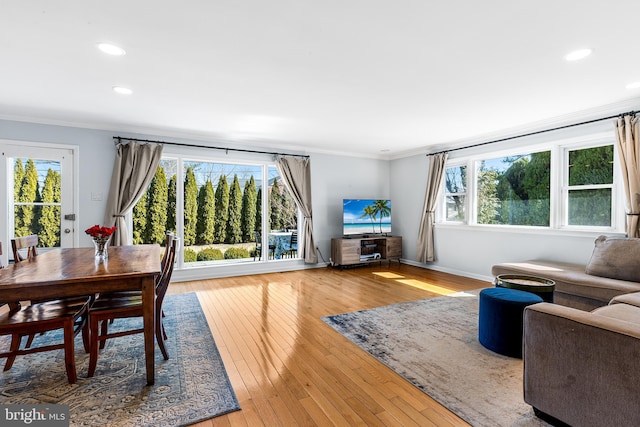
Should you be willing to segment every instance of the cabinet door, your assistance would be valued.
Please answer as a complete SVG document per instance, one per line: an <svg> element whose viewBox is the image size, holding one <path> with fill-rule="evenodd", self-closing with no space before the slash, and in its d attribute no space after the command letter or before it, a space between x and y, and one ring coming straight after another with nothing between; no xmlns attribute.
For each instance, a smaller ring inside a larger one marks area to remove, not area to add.
<svg viewBox="0 0 640 427"><path fill-rule="evenodd" d="M402 258L402 237L387 237L386 242L386 258Z"/></svg>
<svg viewBox="0 0 640 427"><path fill-rule="evenodd" d="M341 265L356 264L360 262L360 239L332 239L332 251L334 263Z"/></svg>

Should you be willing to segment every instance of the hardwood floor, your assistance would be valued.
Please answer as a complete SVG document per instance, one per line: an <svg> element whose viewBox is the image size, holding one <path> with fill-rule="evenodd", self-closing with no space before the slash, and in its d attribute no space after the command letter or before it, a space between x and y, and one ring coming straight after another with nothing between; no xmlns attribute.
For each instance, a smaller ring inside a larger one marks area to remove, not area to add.
<svg viewBox="0 0 640 427"><path fill-rule="evenodd" d="M242 410L196 424L200 427L221 426L326 426L330 425L353 426L465 426L465 422L329 327L319 318L328 315L365 309L406 301L424 299L458 291L488 287L490 283L393 263L389 266L373 266L341 270L328 268L177 283L171 283L169 293L196 292L203 308Z"/></svg>

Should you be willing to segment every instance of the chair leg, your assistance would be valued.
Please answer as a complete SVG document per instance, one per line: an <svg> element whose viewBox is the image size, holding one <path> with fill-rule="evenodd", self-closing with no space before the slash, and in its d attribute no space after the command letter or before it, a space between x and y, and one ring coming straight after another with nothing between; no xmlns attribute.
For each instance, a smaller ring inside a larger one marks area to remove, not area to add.
<svg viewBox="0 0 640 427"><path fill-rule="evenodd" d="M97 364L98 354L99 323L99 321L92 316L89 316L89 320L90 324L89 327L90 331L89 335L90 341L90 356L87 377L91 377L94 375Z"/></svg>
<svg viewBox="0 0 640 427"><path fill-rule="evenodd" d="M25 348L30 348L32 344L35 337L35 333L33 333L29 335L27 341L25 345Z"/></svg>
<svg viewBox="0 0 640 427"><path fill-rule="evenodd" d="M164 331L163 323L160 316L156 316L155 324L155 328L156 340L165 360L169 360L169 355L165 343L166 335Z"/></svg>
<svg viewBox="0 0 640 427"><path fill-rule="evenodd" d="M64 331L64 342L65 364L69 384L75 384L77 381L77 377L75 361L74 346L74 323L73 319L69 319L65 322Z"/></svg>
<svg viewBox="0 0 640 427"><path fill-rule="evenodd" d="M101 326L101 330L100 334L105 337L108 333L108 325L114 321L114 319L110 319L109 321L106 320L102 321ZM101 340L99 343L99 348L103 350L106 344L106 340Z"/></svg>
<svg viewBox="0 0 640 427"><path fill-rule="evenodd" d="M89 323L87 318L85 318L84 317L82 327L81 325L82 331L81 329L83 345L85 352L86 353L90 353L90 334Z"/></svg>
<svg viewBox="0 0 640 427"><path fill-rule="evenodd" d="M3 370L5 371L9 370L12 366L15 360L21 343L22 335L16 334L12 334L11 342L10 347L10 353L6 360L5 365Z"/></svg>

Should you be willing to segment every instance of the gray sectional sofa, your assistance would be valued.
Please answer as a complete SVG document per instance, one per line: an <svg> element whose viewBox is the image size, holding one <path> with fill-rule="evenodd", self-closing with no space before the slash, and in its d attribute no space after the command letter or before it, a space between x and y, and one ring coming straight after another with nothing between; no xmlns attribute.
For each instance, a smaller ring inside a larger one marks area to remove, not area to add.
<svg viewBox="0 0 640 427"><path fill-rule="evenodd" d="M640 292L640 239L631 239L600 236L596 241L592 257L587 265L582 265L546 260L535 260L520 262L510 262L497 264L492 267L492 272L494 276L505 274L523 274L553 279L556 283L554 299L557 304L589 311L599 307L605 306L616 296L629 293Z"/></svg>
<svg viewBox="0 0 640 427"><path fill-rule="evenodd" d="M610 238L602 236L596 240L592 257L586 266L547 261L496 264L492 269L493 274L526 274L550 278L556 282L555 303L541 303L528 306L524 311L523 359L524 363L524 400L533 407L537 415L554 423L575 426L640 426L640 239Z"/></svg>

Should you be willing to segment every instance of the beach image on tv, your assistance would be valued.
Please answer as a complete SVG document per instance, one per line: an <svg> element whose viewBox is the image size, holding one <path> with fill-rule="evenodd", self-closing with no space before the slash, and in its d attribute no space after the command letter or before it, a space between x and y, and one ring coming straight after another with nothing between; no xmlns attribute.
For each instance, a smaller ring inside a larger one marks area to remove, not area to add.
<svg viewBox="0 0 640 427"><path fill-rule="evenodd" d="M391 233L391 200L355 199L343 199L343 232L345 235L350 234L368 234Z"/></svg>

